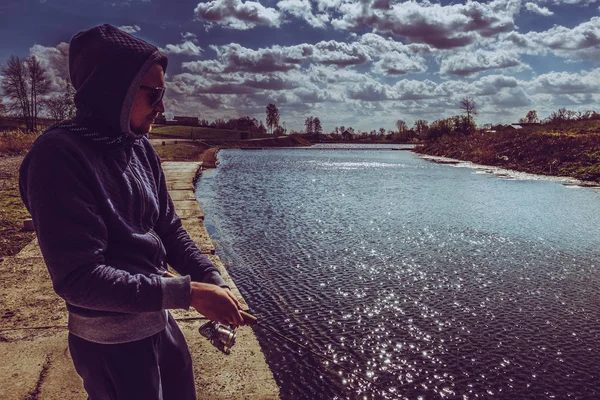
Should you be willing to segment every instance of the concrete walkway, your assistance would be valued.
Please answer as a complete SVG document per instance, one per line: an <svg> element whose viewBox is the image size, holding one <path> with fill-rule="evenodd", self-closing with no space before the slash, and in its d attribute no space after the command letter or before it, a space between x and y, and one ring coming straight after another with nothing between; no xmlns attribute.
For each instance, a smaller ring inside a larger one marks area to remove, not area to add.
<svg viewBox="0 0 600 400"><path fill-rule="evenodd" d="M69 355L66 329L67 315L64 303L53 291L50 279L36 240L34 240L17 255L4 260L0 265L0 357L0 399L32 400L57 399L65 400L86 398L80 377L76 374ZM186 336L193 358L198 399L279 399L279 390L251 327L238 328L237 342L230 355L224 355L198 333L198 327L206 321L180 321L179 325ZM163 166L169 190L182 223L198 246L220 270L226 281L230 284L235 295L244 302L237 288L214 251L214 247L203 224L204 215L194 196L193 183L202 163L184 162L164 162ZM194 311L174 310L174 318L198 317L198 313ZM22 329L42 327L44 329Z"/></svg>

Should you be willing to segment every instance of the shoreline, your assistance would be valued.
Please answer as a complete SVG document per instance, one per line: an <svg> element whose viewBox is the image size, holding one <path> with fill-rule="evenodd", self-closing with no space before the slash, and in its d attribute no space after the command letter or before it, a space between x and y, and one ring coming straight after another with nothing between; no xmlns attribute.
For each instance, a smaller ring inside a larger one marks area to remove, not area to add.
<svg viewBox="0 0 600 400"><path fill-rule="evenodd" d="M547 175L533 173L505 168L501 166L487 165L465 160L456 159L443 156L435 156L414 152L418 157L437 164L468 168L479 171L495 175L499 178L514 180L545 180L560 183L565 186L585 187L594 188L600 188L600 183L591 181L586 181L567 176Z"/></svg>
<svg viewBox="0 0 600 400"><path fill-rule="evenodd" d="M412 151L419 155L440 157L518 172L551 177L574 179L586 186L598 186L600 182L600 135L561 136L527 132L500 132L492 134L481 133L465 136L444 137L428 143L419 145Z"/></svg>

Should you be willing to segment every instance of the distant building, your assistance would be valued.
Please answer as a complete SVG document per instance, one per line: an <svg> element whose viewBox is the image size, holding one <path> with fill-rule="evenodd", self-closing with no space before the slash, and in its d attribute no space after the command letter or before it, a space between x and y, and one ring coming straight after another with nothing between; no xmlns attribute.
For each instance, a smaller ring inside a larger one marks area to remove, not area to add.
<svg viewBox="0 0 600 400"><path fill-rule="evenodd" d="M199 118L197 117L179 116L175 116L174 119L176 124L178 125L195 126L199 126Z"/></svg>
<svg viewBox="0 0 600 400"><path fill-rule="evenodd" d="M348 130L345 130L342 134L342 140L348 141L352 140L353 136Z"/></svg>

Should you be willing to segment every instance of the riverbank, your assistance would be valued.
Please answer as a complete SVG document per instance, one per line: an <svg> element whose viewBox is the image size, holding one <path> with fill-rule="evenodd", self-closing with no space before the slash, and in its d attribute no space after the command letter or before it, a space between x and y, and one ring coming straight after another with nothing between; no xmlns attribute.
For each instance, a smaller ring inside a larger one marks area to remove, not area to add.
<svg viewBox="0 0 600 400"><path fill-rule="evenodd" d="M564 135L516 130L500 132L479 133L467 136L445 136L437 140L417 146L414 151L417 153L450 158L540 175L570 177L580 180L600 184L600 134L594 133L578 135Z"/></svg>
<svg viewBox="0 0 600 400"><path fill-rule="evenodd" d="M0 312L0 351L5 361L0 367L0 398L23 399L78 399L86 396L81 380L75 371L67 348L67 313L63 301L54 292L37 240L33 240L13 257L8 257L2 261L0 271L2 308ZM190 348L194 367L196 387L199 399L220 399L237 398L242 394L244 398L279 399L279 390L252 329L248 327L242 328L237 332L237 344L229 356L225 356L198 333L198 327L207 321L194 311L172 310L173 317L177 320ZM166 181L173 203L185 229L200 249L219 270L236 297L245 305L244 300L218 256L214 255L214 247L203 223L204 214L195 198L193 183L201 166L201 162L162 162Z"/></svg>
<svg viewBox="0 0 600 400"><path fill-rule="evenodd" d="M23 220L29 218L29 214L22 202L20 196L18 184L18 170L24 156L6 156L0 158L0 259L15 255L27 244L34 238L35 234L23 230Z"/></svg>

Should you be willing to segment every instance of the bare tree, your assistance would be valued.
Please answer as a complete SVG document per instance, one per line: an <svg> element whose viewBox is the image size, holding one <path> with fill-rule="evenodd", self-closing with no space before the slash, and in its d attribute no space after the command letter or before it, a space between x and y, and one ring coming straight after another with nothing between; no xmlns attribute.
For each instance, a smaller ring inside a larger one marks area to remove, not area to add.
<svg viewBox="0 0 600 400"><path fill-rule="evenodd" d="M314 120L312 116L305 118L305 123L306 135L312 135L314 131Z"/></svg>
<svg viewBox="0 0 600 400"><path fill-rule="evenodd" d="M66 87L66 91L64 95L64 100L67 114L67 118L73 118L76 112L76 108L74 98L76 92L70 80L71 79L67 79Z"/></svg>
<svg viewBox="0 0 600 400"><path fill-rule="evenodd" d="M24 60L13 55L9 59L6 64L0 67L0 72L3 76L1 85L4 92L4 96L8 99L8 109L9 113L23 116L27 125L30 120L31 109L30 107L26 79L26 73ZM30 129L29 124L26 128Z"/></svg>
<svg viewBox="0 0 600 400"><path fill-rule="evenodd" d="M461 110L467 114L467 118L471 121L472 117L478 114L477 107L475 101L470 97L466 96L460 101L459 106Z"/></svg>
<svg viewBox="0 0 600 400"><path fill-rule="evenodd" d="M396 121L396 126L399 132L404 132L406 129L407 131L407 126L406 122L400 119Z"/></svg>
<svg viewBox="0 0 600 400"><path fill-rule="evenodd" d="M46 72L41 65L35 56L31 56L26 59L26 67L29 80L30 99L31 109L31 124L33 130L37 129L38 121L37 121L42 102L40 97L48 93L50 86L50 82L46 76Z"/></svg>
<svg viewBox="0 0 600 400"><path fill-rule="evenodd" d="M413 129L416 133L418 137L422 138L426 136L429 126L428 127L428 122L425 120L420 119L415 121Z"/></svg>
<svg viewBox="0 0 600 400"><path fill-rule="evenodd" d="M47 112L51 118L58 122L63 120L67 118L67 108L64 99L64 95L54 94L45 100L44 103Z"/></svg>
<svg viewBox="0 0 600 400"><path fill-rule="evenodd" d="M6 115L6 107L1 101L0 103L0 117L2 117Z"/></svg>
<svg viewBox="0 0 600 400"><path fill-rule="evenodd" d="M318 117L315 117L313 120L313 127L314 133L315 135L319 135L323 133L321 123Z"/></svg>
<svg viewBox="0 0 600 400"><path fill-rule="evenodd" d="M45 71L39 62L34 56L24 59L15 56L11 56L5 65L0 66L0 72L3 76L1 85L9 104L8 109L10 113L22 116L24 118L27 129L33 132L37 127L37 119L43 102L41 97L49 92L50 83Z"/></svg>
<svg viewBox="0 0 600 400"><path fill-rule="evenodd" d="M266 122L271 131L272 134L273 132L273 128L278 126L279 124L279 117L280 117L278 108L273 104L271 103L270 102L266 108Z"/></svg>

